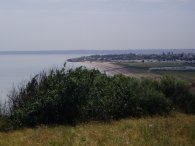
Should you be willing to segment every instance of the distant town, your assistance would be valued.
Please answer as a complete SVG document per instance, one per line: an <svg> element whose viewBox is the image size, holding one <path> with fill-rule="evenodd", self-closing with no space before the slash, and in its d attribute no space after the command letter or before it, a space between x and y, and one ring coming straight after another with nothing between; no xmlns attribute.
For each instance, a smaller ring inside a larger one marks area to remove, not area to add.
<svg viewBox="0 0 195 146"><path fill-rule="evenodd" d="M68 59L69 62L82 62L87 61L94 62L92 61L109 62L171 62L178 62L178 61L182 62L191 63L195 63L195 53L179 53L167 52L169 53L155 54L136 54L132 53L126 54L101 55L97 55L85 56L77 58Z"/></svg>

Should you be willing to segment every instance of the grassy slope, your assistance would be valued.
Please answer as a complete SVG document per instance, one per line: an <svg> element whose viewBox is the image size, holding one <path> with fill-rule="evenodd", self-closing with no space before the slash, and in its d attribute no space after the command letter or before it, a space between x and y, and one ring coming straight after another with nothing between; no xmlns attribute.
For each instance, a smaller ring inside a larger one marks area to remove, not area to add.
<svg viewBox="0 0 195 146"><path fill-rule="evenodd" d="M76 146L80 145L107 146L113 146L118 145L123 146L127 145L138 146L181 146L191 146L195 145L195 116L186 115L184 114L177 113L167 117L144 118L138 119L128 119L105 124L106 123L92 123L79 125L75 127L63 126L47 127L43 126L33 129L29 128L10 132L0 133L0 145L3 146L60 146Z"/></svg>

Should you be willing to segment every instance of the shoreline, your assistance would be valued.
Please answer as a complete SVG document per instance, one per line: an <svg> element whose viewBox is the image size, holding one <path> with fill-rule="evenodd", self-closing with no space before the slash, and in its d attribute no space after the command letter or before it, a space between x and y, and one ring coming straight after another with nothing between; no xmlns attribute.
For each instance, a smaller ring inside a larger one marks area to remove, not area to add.
<svg viewBox="0 0 195 146"><path fill-rule="evenodd" d="M96 61L90 62L91 61L87 61L83 62L79 62L79 64L80 64L87 67L92 68L94 68L101 71L101 72L105 72L105 73L110 75L121 74L128 75L129 73L129 72L126 68L119 65L117 65L112 62L100 62Z"/></svg>
<svg viewBox="0 0 195 146"><path fill-rule="evenodd" d="M159 78L159 75L149 72L140 73L130 72L132 71L128 68L120 65L114 64L114 62L105 62L95 61L91 62L89 61L86 61L82 62L77 62L83 66L87 67L88 68L93 68L98 70L109 75L124 74L122 75L133 77L139 77L137 78L146 77L155 78Z"/></svg>

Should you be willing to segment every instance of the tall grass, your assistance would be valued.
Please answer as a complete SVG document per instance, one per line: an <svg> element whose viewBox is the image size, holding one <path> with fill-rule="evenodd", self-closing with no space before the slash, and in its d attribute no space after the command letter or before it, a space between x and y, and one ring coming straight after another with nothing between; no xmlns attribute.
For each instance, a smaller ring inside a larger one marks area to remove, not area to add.
<svg viewBox="0 0 195 146"><path fill-rule="evenodd" d="M23 145L28 146L84 146L88 145L93 146L195 146L195 116L178 113L174 113L166 117L158 116L150 118L150 117L145 118L133 119L125 119L108 123L91 122L87 124L80 124L74 127L70 126L55 126L51 127L45 126L40 126L36 128L27 128L15 131L5 132L0 132L0 145L5 146L19 146Z"/></svg>

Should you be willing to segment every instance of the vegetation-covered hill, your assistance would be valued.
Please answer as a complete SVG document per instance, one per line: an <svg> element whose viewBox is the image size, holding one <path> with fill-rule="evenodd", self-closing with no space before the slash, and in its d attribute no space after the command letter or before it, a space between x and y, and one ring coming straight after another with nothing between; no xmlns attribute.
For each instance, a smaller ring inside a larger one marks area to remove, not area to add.
<svg viewBox="0 0 195 146"><path fill-rule="evenodd" d="M122 75L108 76L99 72L98 70L90 70L80 67L79 68L67 70L65 68L59 69L53 69L48 72L43 72L35 76L27 83L12 91L9 96L8 111L3 107L2 111L7 111L1 114L0 119L0 130L9 130L17 128L41 125L42 124L69 124L74 125L80 123L92 121L106 121L117 120L129 117L136 117L160 115L167 115L174 110L189 113L195 114L195 95L190 90L190 86L185 82L169 76L163 76L160 80L144 79L140 79L128 77Z"/></svg>
<svg viewBox="0 0 195 146"><path fill-rule="evenodd" d="M165 117L159 116L145 118L133 119L128 119L116 121L108 123L91 122L87 124L80 124L74 127L70 126L40 126L36 128L25 128L20 130L5 132L0 132L0 145L3 146L61 146L125 146L187 146L195 146L195 116L178 113L173 113L170 115Z"/></svg>

